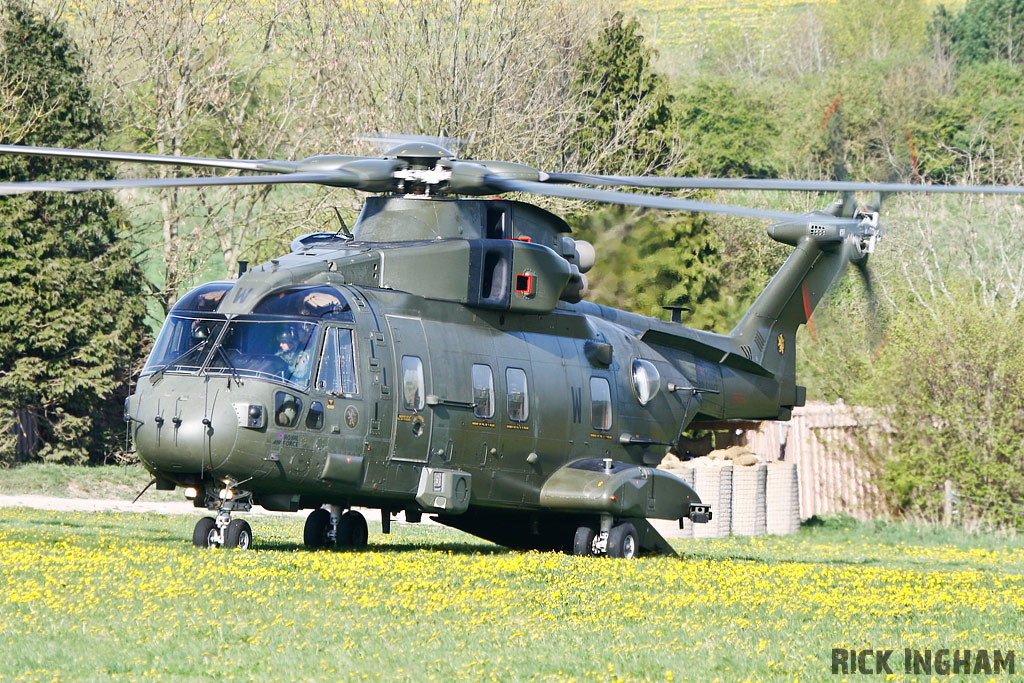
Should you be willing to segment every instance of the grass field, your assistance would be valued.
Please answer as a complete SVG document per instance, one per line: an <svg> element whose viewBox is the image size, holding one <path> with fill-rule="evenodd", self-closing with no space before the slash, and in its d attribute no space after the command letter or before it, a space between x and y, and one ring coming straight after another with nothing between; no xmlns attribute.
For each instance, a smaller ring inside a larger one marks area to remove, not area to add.
<svg viewBox="0 0 1024 683"><path fill-rule="evenodd" d="M49 463L31 463L7 469L0 468L0 495L37 495L74 498L94 498L131 500L150 482L151 476L141 465L89 467L85 466L68 466ZM157 491L152 486L144 495L144 500L155 501L184 500L181 490L174 492Z"/></svg>
<svg viewBox="0 0 1024 683"><path fill-rule="evenodd" d="M299 545L303 518L251 517L257 542L253 552L193 549L190 544L192 517L48 512L8 508L0 513L0 680L256 678L262 680L322 679L475 680L829 680L832 647L1012 649L1024 656L1020 614L1024 607L1024 539L956 534L940 530L834 520L790 536L676 542L681 557L648 557L627 561L508 551L442 528L401 526L389 537L372 533L368 552L307 551Z"/></svg>
<svg viewBox="0 0 1024 683"><path fill-rule="evenodd" d="M682 2L675 0L621 0L618 4L626 14L634 14L641 23L645 34L655 48L661 50L675 50L709 39L722 30L764 28L784 20L806 6L817 4L821 0L701 0Z"/></svg>

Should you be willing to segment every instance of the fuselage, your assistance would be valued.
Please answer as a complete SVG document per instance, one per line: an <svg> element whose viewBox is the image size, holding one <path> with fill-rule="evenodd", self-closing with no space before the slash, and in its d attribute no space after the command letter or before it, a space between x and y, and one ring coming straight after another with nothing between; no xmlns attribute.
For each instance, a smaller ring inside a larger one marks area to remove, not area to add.
<svg viewBox="0 0 1024 683"><path fill-rule="evenodd" d="M203 479L243 482L258 503L273 509L299 509L327 503L401 509L411 504L423 466L455 469L472 475L470 506L536 508L544 481L564 464L583 458L610 458L616 461L655 464L680 432L684 419L726 417L730 396L723 396L723 367L688 353L642 342L643 332L666 323L586 303L561 305L544 315L492 312L389 290L352 286L291 287L292 306L260 304L249 314L228 317L185 299L170 315L129 405L139 457L158 476L182 485L199 485ZM749 378L741 405L749 412L757 400L776 412L778 386L762 378ZM329 312L302 310L297 301L312 296L338 298ZM289 362L283 361L278 344L280 338L293 340ZM221 283L222 296L232 297L235 283Z"/></svg>

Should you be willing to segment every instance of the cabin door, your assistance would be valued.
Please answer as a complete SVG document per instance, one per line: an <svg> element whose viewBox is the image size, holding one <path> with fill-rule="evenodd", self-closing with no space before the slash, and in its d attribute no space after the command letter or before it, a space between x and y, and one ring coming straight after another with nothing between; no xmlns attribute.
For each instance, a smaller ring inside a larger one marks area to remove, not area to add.
<svg viewBox="0 0 1024 683"><path fill-rule="evenodd" d="M428 461L432 423L432 411L426 407L426 395L432 391L430 359L421 321L417 318L388 315L386 319L392 336L395 359L395 371L397 376L395 396L395 420L390 460L424 462Z"/></svg>

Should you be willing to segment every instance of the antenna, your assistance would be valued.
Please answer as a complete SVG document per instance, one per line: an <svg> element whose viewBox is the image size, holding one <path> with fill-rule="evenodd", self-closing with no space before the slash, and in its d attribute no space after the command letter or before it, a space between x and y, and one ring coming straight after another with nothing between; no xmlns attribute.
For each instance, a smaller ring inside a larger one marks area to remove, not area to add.
<svg viewBox="0 0 1024 683"><path fill-rule="evenodd" d="M338 208L334 205L333 209L340 223L340 227L338 232L343 233L350 241L354 239L353 235L350 231L343 218Z"/></svg>

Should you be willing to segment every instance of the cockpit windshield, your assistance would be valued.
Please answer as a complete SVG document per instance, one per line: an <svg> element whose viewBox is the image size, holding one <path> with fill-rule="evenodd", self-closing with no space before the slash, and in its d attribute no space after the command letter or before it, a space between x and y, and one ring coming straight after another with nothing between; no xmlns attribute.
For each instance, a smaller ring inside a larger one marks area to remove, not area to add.
<svg viewBox="0 0 1024 683"><path fill-rule="evenodd" d="M309 383L316 341L317 323L310 322L252 320L232 320L217 351L211 358L206 370L212 374L247 376L275 380L305 389Z"/></svg>
<svg viewBox="0 0 1024 683"><path fill-rule="evenodd" d="M308 386L317 336L317 323L305 321L236 319L228 322L224 319L185 314L171 314L167 319L142 374L152 374L159 371L194 373L204 368L208 374L258 378L278 381L304 389ZM214 350L214 342L223 332L223 337Z"/></svg>
<svg viewBox="0 0 1024 683"><path fill-rule="evenodd" d="M324 385L327 391L354 393L355 387L351 355L352 332L335 325L353 322L353 313L341 292L327 285L290 287L268 294L253 309L252 313L229 318L215 311L232 282L216 282L201 286L183 298L168 316L142 374L146 375L162 372L198 373L229 376L237 379L249 377L279 382L302 389L309 388L320 326L329 322L332 333L327 335L332 364L343 363L340 372L350 374ZM339 346L342 332L347 345Z"/></svg>
<svg viewBox="0 0 1024 683"><path fill-rule="evenodd" d="M146 375L159 371L173 370L185 372L194 372L200 369L208 354L209 347L218 336L226 321L222 316L208 317L195 314L172 314L166 320L142 373Z"/></svg>

